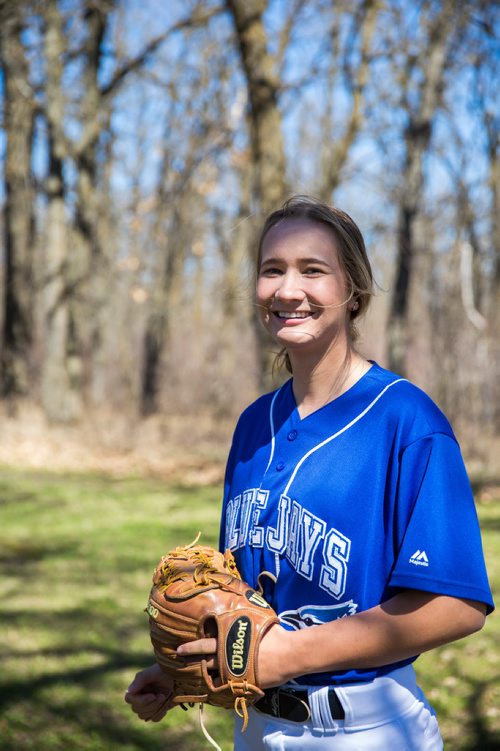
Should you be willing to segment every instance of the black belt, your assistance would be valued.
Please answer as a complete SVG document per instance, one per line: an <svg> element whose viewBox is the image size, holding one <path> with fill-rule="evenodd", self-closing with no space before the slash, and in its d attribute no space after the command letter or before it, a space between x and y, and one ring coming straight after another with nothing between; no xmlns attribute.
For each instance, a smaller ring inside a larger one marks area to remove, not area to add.
<svg viewBox="0 0 500 751"><path fill-rule="evenodd" d="M261 712L268 714L275 717L301 723L308 721L311 715L307 689L278 688L266 689L264 697L254 704L254 708ZM332 719L337 720L345 719L345 713L338 697L333 688L329 688L328 693L328 698Z"/></svg>

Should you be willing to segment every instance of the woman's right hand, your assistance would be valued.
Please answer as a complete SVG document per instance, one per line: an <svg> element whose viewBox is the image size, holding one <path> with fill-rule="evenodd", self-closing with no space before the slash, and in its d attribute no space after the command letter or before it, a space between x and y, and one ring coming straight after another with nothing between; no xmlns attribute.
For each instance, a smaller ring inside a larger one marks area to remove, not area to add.
<svg viewBox="0 0 500 751"><path fill-rule="evenodd" d="M173 693L171 679L162 672L159 666L156 664L137 673L125 694L124 699L131 707L132 711L137 714L139 718L145 721L159 722L174 705L170 702Z"/></svg>

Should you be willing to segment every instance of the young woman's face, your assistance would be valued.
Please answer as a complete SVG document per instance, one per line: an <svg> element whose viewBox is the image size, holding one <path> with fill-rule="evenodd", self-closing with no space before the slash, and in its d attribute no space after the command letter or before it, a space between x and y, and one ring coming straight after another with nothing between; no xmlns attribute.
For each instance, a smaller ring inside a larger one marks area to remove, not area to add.
<svg viewBox="0 0 500 751"><path fill-rule="evenodd" d="M260 310L262 322L273 338L289 351L311 347L328 349L340 334L347 336L349 295L345 275L340 264L334 235L326 226L304 218L289 218L273 227L264 238L256 291L256 297Z"/></svg>

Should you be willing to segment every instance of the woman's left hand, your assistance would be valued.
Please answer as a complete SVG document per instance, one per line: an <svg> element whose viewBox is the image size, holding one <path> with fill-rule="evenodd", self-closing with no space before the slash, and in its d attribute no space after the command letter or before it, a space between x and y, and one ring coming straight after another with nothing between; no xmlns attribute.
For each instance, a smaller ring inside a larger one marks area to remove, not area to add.
<svg viewBox="0 0 500 751"><path fill-rule="evenodd" d="M293 638L293 632L288 631L277 623L270 628L261 641L258 652L257 674L260 688L268 688L280 685L290 679L293 675L285 672L284 668L293 664L288 652L290 639ZM180 645L177 650L177 654L187 660L203 657L207 658L207 666L209 670L217 671L217 638L203 638Z"/></svg>

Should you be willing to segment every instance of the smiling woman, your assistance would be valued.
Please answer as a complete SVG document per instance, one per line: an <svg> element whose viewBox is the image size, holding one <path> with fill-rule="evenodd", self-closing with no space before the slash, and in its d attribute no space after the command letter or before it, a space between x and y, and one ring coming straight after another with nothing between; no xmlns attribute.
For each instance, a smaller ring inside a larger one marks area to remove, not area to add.
<svg viewBox="0 0 500 751"><path fill-rule="evenodd" d="M434 712L417 684L413 663L420 653L480 630L493 604L486 573L475 507L460 451L449 422L429 397L406 380L366 359L355 348L355 320L367 309L372 290L372 276L362 236L353 220L341 211L304 197L295 197L270 216L264 225L257 260L256 298L263 325L283 348L292 377L282 387L250 404L238 421L227 465L219 547L231 549L243 579L255 588L263 571L272 573L263 593L281 619L263 637L257 659L257 676L267 695L251 709L246 733L237 719L235 730L235 751L302 750L439 751L443 746ZM156 666L138 674L126 698L142 719L160 719L169 707L169 690ZM217 669L218 638L207 638L183 644L177 650L178 656L207 655L210 669Z"/></svg>
<svg viewBox="0 0 500 751"><path fill-rule="evenodd" d="M293 346L302 343L321 347L321 338L326 335L330 341L336 341L339 336L348 337L348 305L353 308L352 295L348 293L346 279L339 260L335 239L329 230L305 218L297 218L276 226L270 230L264 239L256 292L257 302L262 312L263 323L274 338L285 345Z"/></svg>
<svg viewBox="0 0 500 751"><path fill-rule="evenodd" d="M316 400L311 399L312 394L301 394L299 409L302 416L344 392L369 368L369 364L352 347L358 336L356 321L368 308L372 293L373 278L362 235L350 216L337 208L329 207L303 196L297 196L286 202L283 207L269 216L263 228L258 248L257 265L256 301L261 313L262 322L273 338L284 347L277 360L283 359L288 370L297 376L299 369L314 375L317 384L326 374L327 390Z"/></svg>
<svg viewBox="0 0 500 751"><path fill-rule="evenodd" d="M284 363L289 372L293 373L292 348L308 341L310 355L315 344L320 358L328 352L341 366L338 379L331 379L330 399L340 393L339 387L348 387L350 380L348 371L352 368L358 376L365 370L351 347L358 337L356 320L367 311L373 291L373 277L363 238L357 226L348 214L337 208L326 206L305 196L296 196L285 203L282 208L272 213L265 222L258 247L256 270L257 279L256 296L263 323L270 333L283 347L277 358L277 364ZM327 345L321 353L322 332L328 339ZM313 321L318 323L307 329L303 324ZM338 360L338 352L345 353L344 359Z"/></svg>

